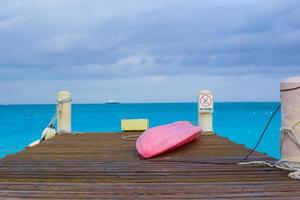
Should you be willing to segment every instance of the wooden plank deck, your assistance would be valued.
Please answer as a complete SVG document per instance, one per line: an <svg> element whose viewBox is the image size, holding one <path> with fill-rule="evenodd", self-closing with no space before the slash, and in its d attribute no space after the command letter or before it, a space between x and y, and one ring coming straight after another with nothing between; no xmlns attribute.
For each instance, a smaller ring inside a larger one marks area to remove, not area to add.
<svg viewBox="0 0 300 200"><path fill-rule="evenodd" d="M96 134L87 133L79 135L60 135L48 141L0 160L0 199L18 199L22 198L39 199L143 199L268 199L300 199L300 183L287 177L288 172L262 166L243 166L232 164L242 159L250 151L243 146L235 144L226 139L215 135L203 136L198 140L179 149L150 160L141 159L135 150L135 142L121 139L126 133L106 133ZM273 160L263 154L255 153L251 160Z"/></svg>

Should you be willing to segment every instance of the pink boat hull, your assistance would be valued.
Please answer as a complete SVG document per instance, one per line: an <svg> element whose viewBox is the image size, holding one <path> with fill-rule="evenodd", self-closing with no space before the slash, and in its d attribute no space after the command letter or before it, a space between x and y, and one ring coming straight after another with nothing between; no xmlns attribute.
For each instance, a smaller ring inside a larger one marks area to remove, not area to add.
<svg viewBox="0 0 300 200"><path fill-rule="evenodd" d="M141 135L139 137L136 142L136 148L138 152L142 157L146 158L150 158L178 147L194 140L198 138L203 129L194 125L187 121L180 121L174 123L168 124L161 126L154 127L147 130Z"/></svg>

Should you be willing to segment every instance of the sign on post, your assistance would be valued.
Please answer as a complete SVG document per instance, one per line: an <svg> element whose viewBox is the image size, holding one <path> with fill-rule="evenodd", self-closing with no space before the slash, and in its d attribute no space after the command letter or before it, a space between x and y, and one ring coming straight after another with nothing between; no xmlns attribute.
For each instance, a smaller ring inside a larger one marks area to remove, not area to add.
<svg viewBox="0 0 300 200"><path fill-rule="evenodd" d="M213 112L213 96L210 94L201 94L199 95L199 99L198 103L199 102L198 106L199 108L199 112Z"/></svg>

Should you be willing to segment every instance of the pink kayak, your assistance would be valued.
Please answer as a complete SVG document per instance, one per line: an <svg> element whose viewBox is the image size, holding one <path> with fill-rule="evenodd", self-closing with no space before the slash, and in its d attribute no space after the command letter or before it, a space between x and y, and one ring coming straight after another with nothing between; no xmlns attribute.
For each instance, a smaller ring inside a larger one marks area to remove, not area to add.
<svg viewBox="0 0 300 200"><path fill-rule="evenodd" d="M155 127L147 130L142 134L139 137L136 142L136 148L138 152L142 157L146 158L150 158L157 155L175 148L197 139L202 131L200 127L194 125L187 121L179 121L173 123Z"/></svg>

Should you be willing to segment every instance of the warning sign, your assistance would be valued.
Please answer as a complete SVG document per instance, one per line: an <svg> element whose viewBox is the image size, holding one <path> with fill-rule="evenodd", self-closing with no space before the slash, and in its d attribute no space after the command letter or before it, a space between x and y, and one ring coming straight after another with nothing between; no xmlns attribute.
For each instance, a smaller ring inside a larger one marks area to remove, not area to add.
<svg viewBox="0 0 300 200"><path fill-rule="evenodd" d="M212 112L213 110L213 99L212 95L199 95L199 101L198 108L199 106L199 111L204 112Z"/></svg>

